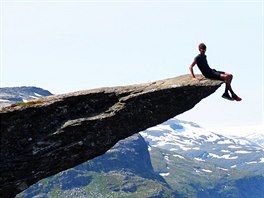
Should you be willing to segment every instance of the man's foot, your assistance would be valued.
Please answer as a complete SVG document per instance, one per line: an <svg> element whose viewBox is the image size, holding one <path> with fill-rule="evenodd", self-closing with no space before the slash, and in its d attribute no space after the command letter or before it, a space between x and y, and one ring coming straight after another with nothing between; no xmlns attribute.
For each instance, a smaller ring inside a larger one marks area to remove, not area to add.
<svg viewBox="0 0 264 198"><path fill-rule="evenodd" d="M228 100L233 101L235 99L231 97L230 96L229 94L225 92L222 96L223 98Z"/></svg>
<svg viewBox="0 0 264 198"><path fill-rule="evenodd" d="M235 94L234 95L233 93L232 98L237 101L241 101L242 99Z"/></svg>

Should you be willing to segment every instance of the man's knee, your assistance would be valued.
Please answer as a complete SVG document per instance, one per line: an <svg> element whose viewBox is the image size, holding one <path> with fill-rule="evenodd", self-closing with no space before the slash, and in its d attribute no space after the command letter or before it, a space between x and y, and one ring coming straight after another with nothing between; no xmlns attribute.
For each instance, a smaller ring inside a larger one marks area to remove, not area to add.
<svg viewBox="0 0 264 198"><path fill-rule="evenodd" d="M231 74L226 74L226 79L228 80L232 80L233 79L233 75Z"/></svg>

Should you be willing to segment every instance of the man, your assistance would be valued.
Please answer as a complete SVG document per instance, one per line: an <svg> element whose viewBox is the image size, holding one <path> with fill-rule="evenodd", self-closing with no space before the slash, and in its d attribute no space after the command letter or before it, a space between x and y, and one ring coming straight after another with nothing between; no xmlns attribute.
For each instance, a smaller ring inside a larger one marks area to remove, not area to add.
<svg viewBox="0 0 264 198"><path fill-rule="evenodd" d="M200 43L198 47L200 54L196 56L194 60L190 66L189 67L191 74L192 78L196 79L194 80L200 80L196 78L193 71L193 67L197 64L198 67L203 75L207 78L220 80L224 81L226 85L224 94L221 96L226 99L231 100L241 101L242 99L235 94L231 87L231 83L233 76L234 75L221 71L216 71L215 69L211 69L208 64L207 61L205 53L206 51L206 46L204 43ZM228 92L228 90L231 94L231 97Z"/></svg>

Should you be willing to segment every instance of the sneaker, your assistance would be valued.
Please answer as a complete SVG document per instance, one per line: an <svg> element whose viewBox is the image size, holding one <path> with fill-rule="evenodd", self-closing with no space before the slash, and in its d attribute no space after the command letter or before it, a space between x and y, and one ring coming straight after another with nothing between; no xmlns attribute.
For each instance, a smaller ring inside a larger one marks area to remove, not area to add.
<svg viewBox="0 0 264 198"><path fill-rule="evenodd" d="M242 99L235 94L234 95L233 93L232 98L237 101L241 101Z"/></svg>
<svg viewBox="0 0 264 198"><path fill-rule="evenodd" d="M233 101L235 99L231 97L230 96L228 93L224 93L222 96L223 98L228 100Z"/></svg>

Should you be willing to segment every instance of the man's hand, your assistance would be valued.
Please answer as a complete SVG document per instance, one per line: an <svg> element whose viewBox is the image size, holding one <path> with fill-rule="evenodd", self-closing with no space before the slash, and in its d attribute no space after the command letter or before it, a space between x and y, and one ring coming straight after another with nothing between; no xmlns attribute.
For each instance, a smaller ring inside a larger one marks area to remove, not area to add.
<svg viewBox="0 0 264 198"><path fill-rule="evenodd" d="M198 81L200 81L200 79L196 77L194 77L191 79Z"/></svg>

